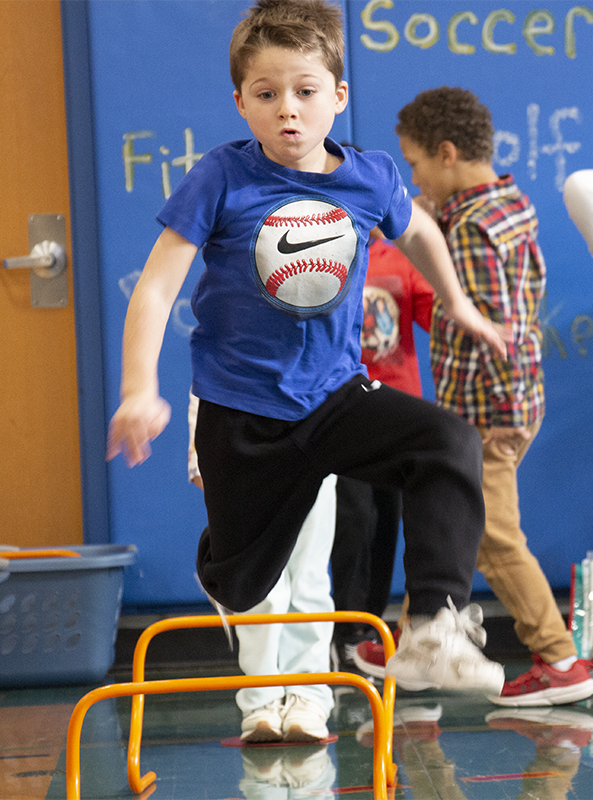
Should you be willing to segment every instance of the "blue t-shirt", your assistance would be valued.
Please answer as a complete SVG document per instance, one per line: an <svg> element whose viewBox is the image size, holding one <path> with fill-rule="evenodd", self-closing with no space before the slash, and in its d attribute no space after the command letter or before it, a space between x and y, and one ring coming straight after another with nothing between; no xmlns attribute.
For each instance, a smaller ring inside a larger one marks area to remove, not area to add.
<svg viewBox="0 0 593 800"><path fill-rule="evenodd" d="M255 139L226 143L206 153L186 175L157 218L202 250L205 269L192 295L192 309L198 322L191 341L194 394L208 401L268 417L289 420L304 419L332 393L356 374L365 371L360 362L360 336L362 321L362 293L367 268L369 231L377 224L389 239L398 238L405 230L411 217L411 200L391 156L379 151L360 153L349 147L343 149L327 138L325 147L345 160L331 173L312 173L289 169L268 159Z"/></svg>

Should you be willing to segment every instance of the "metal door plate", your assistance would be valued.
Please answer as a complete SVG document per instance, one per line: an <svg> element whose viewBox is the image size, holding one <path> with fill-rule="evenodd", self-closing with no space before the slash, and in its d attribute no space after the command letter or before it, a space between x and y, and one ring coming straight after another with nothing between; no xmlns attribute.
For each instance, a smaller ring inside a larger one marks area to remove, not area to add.
<svg viewBox="0 0 593 800"><path fill-rule="evenodd" d="M41 277L30 269L31 305L37 308L60 308L68 305L68 292L67 269L63 269L60 273L52 277ZM35 245L45 241L55 241L66 251L66 231L65 216L58 214L30 214L28 219L29 250L32 251Z"/></svg>

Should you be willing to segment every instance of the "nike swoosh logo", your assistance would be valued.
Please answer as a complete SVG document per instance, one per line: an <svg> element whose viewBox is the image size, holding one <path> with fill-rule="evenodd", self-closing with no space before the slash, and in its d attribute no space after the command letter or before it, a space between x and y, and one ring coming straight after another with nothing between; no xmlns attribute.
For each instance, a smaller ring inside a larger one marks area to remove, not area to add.
<svg viewBox="0 0 593 800"><path fill-rule="evenodd" d="M367 388L364 384L361 384L361 386L365 392L372 392L377 390L381 388L382 383L378 380L374 380L370 385L371 386Z"/></svg>
<svg viewBox="0 0 593 800"><path fill-rule="evenodd" d="M321 239L291 243L287 241L288 232L287 230L278 243L277 248L280 253L285 254L291 254L323 244L343 237L344 234Z"/></svg>

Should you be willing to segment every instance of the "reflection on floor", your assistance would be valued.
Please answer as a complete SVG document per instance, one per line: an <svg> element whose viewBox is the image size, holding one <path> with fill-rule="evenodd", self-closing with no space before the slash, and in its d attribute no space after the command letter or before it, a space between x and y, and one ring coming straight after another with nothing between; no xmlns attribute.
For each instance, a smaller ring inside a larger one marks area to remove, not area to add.
<svg viewBox="0 0 593 800"><path fill-rule="evenodd" d="M394 722L394 750L399 772L393 799L418 800L593 800L593 703L588 700L572 706L520 710L496 708L481 696L434 693L413 694L400 691L397 695ZM156 695L146 698L141 771L154 770L158 777L152 796L155 800L294 800L327 798L350 793L363 800L372 798L372 733L370 706L359 690L339 686L329 730L340 737L327 747L314 745L238 748L221 745L221 741L239 735L240 717L232 692ZM92 686L0 691L0 800L64 800L66 796L65 765L65 736L71 709ZM131 699L106 700L91 707L83 725L81 759L81 788L83 800L106 800L135 797L128 788L126 773L126 751ZM188 676L188 672L152 670L149 679ZM507 665L507 677L513 677L528 668L526 662ZM128 671L111 674L105 683L131 679Z"/></svg>

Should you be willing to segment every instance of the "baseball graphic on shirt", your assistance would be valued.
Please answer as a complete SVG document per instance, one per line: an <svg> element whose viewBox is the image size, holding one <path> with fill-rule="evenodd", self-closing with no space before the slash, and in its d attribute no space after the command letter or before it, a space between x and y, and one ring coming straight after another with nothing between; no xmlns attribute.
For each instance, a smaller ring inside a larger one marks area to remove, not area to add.
<svg viewBox="0 0 593 800"><path fill-rule="evenodd" d="M277 207L263 219L255 233L252 249L252 263L257 283L267 300L279 308L302 317L331 312L347 294L350 283L349 277L356 259L358 238L352 218L346 209L328 200L316 198L303 198L288 202Z"/></svg>

